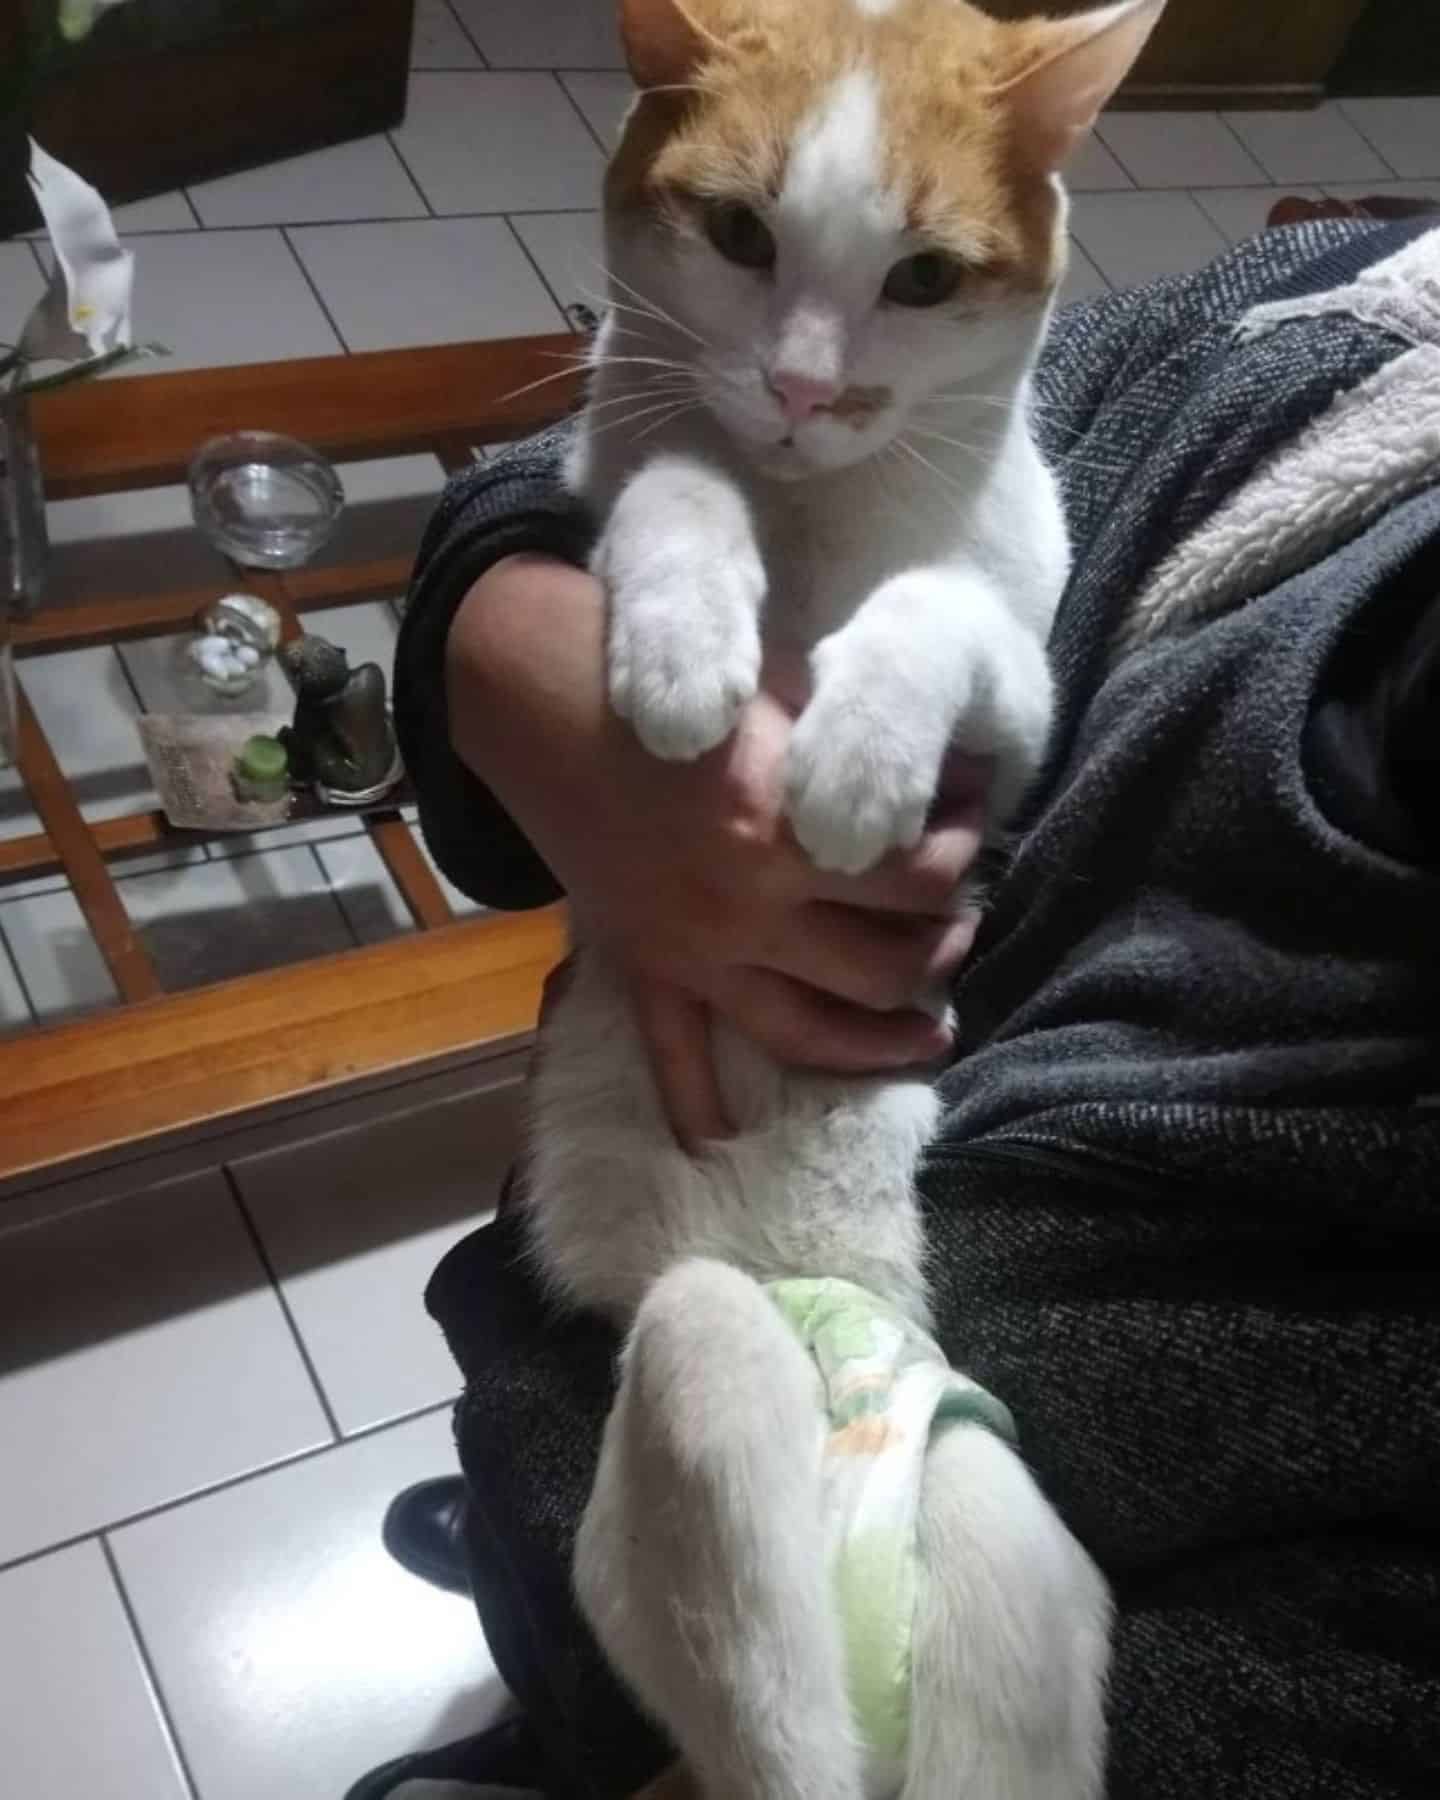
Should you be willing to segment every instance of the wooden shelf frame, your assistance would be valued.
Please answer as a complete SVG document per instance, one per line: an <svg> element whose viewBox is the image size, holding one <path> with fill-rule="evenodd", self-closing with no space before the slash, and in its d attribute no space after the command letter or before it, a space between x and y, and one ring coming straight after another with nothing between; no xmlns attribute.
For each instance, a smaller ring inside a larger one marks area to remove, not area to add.
<svg viewBox="0 0 1440 1800"><path fill-rule="evenodd" d="M84 819L39 721L21 693L19 767L43 830L0 843L0 884L55 871L66 875L120 995L119 1008L0 1040L0 1180L396 1068L515 1039L533 1029L544 977L565 950L563 912L456 921L439 883L396 810L369 814L363 822L418 928L412 936L176 994L166 994L111 872L111 861L193 840L150 810L91 824ZM430 451L450 473L470 463L473 447L523 436L560 417L580 395L578 340L552 336L152 375L71 387L37 398L35 416L48 497L60 499L183 482L189 457L206 438L234 429L263 428L300 438L338 462ZM19 656L131 640L177 629L217 590L114 593L47 610L15 627ZM409 557L239 576L279 608L287 637L300 633L306 610L403 592L410 575Z"/></svg>

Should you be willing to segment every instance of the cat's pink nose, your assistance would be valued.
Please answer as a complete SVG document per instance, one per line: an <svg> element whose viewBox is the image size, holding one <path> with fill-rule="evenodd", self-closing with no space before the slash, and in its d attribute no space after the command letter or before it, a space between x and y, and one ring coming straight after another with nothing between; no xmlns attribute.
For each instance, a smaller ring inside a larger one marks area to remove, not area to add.
<svg viewBox="0 0 1440 1800"><path fill-rule="evenodd" d="M779 402L788 420L797 424L805 421L818 411L832 404L838 397L840 390L837 384L799 374L777 371L768 376L769 389Z"/></svg>

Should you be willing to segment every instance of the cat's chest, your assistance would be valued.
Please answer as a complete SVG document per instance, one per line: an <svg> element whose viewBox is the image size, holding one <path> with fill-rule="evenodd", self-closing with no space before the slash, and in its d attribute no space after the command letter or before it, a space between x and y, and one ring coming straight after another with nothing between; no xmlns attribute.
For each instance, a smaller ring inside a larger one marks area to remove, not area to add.
<svg viewBox="0 0 1440 1800"><path fill-rule="evenodd" d="M772 644L808 650L852 616L885 577L875 557L867 555L862 563L835 553L832 546L807 545L793 536L771 539L762 547L768 578L768 592L763 617L764 638Z"/></svg>
<svg viewBox="0 0 1440 1800"><path fill-rule="evenodd" d="M764 621L768 641L806 649L843 624L881 584L906 568L950 558L956 551L955 519L932 525L924 519L905 521L856 483L822 490L782 489L762 497L756 505L760 544L769 582Z"/></svg>

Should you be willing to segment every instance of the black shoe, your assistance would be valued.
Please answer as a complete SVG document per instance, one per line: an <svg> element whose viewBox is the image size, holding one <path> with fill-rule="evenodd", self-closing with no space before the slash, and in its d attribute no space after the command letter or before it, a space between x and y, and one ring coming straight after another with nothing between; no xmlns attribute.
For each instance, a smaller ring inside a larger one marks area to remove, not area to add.
<svg viewBox="0 0 1440 1800"><path fill-rule="evenodd" d="M452 1476L422 1481L399 1494L388 1507L382 1527L383 1542L394 1559L416 1576L450 1592L469 1596L471 1589L464 1545L465 1490L462 1477Z"/></svg>
<svg viewBox="0 0 1440 1800"><path fill-rule="evenodd" d="M389 1795L404 1800L403 1787L409 1781L448 1781L473 1787L477 1800L516 1800L525 1795L545 1795L545 1782L538 1743L524 1717L514 1717L477 1735L440 1748L399 1757L363 1775L347 1792L344 1800L385 1800ZM441 1484L433 1482L422 1485L432 1488Z"/></svg>

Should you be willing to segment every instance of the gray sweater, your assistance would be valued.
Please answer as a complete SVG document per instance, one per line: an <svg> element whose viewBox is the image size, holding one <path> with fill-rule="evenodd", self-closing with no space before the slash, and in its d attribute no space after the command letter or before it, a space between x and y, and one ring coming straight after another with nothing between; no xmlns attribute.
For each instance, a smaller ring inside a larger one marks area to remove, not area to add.
<svg viewBox="0 0 1440 1800"><path fill-rule="evenodd" d="M1440 840L1391 765L1384 685L1432 631L1440 579L1440 492L1421 493L1267 592L1109 665L1110 644L1135 596L1167 554L1247 480L1259 461L1407 348L1387 331L1339 313L1243 342L1234 325L1257 302L1337 286L1415 232L1328 224L1267 235L1197 275L1071 309L1058 324L1040 372L1040 433L1063 478L1077 557L1052 644L1063 704L1054 752L956 993L963 1043L943 1083L947 1116L921 1177L940 1333L951 1360L1009 1402L1038 1476L1113 1582L1119 1607L1112 1705L1111 1800L1362 1800L1440 1793L1440 998ZM618 1797L669 1754L606 1673L568 1598L568 1554L610 1390L613 1340L595 1320L550 1317L521 1265L513 1215L460 1245L437 1272L429 1298L468 1379L456 1426L471 1490L475 1584L492 1649L547 1743L554 1792ZM432 849L455 882L493 904L536 904L556 887L513 826L449 752L439 672L447 624L470 579L509 549L583 557L590 528L557 489L554 435L452 485L423 549L397 663L397 717Z"/></svg>

